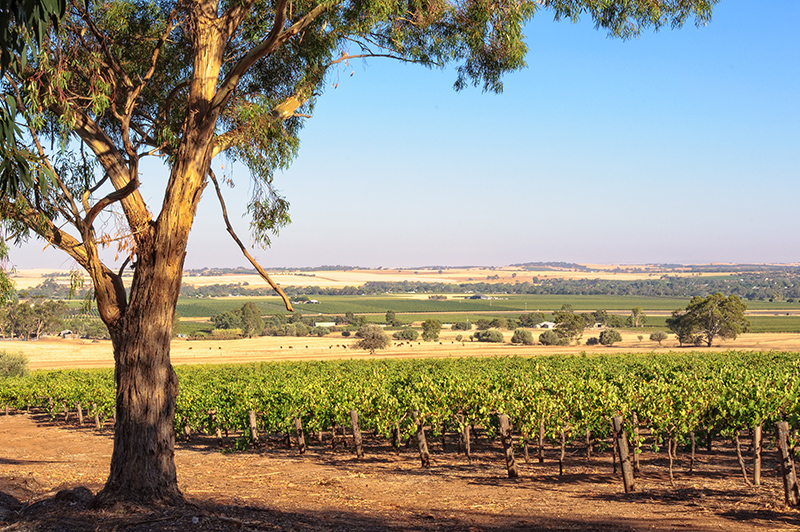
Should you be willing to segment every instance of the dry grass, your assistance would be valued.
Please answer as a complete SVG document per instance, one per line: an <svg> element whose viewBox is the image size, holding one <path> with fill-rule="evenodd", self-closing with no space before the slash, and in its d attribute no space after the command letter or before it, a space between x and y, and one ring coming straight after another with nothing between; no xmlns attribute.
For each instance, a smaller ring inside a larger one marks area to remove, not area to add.
<svg viewBox="0 0 800 532"><path fill-rule="evenodd" d="M174 364L204 364L294 360L318 360L354 358L407 358L473 356L538 356L558 354L591 354L661 352L680 349L672 338L664 342L662 347L648 339L649 335L643 333L641 342L636 333L623 333L623 341L611 347L599 346L526 346L455 341L456 331L444 330L439 342L393 342L392 346L373 355L351 347L355 340L334 333L325 337L264 337L251 339L190 341L179 339L173 341L171 356ZM113 366L113 351L110 341L101 341L49 338L30 342L5 340L0 348L12 352L21 352L29 358L31 369L43 369L109 367ZM744 334L736 340L721 341L712 348L691 347L692 351L720 351L730 349L764 351L778 350L787 351L800 351L800 335L784 333ZM582 341L600 333L587 331ZM506 340L510 340L511 332L505 332ZM538 337L539 331L534 330L534 337Z"/></svg>

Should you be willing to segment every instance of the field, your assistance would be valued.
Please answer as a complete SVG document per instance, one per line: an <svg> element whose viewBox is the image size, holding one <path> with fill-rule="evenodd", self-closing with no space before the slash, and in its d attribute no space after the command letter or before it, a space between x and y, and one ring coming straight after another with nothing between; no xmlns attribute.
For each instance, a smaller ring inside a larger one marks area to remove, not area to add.
<svg viewBox="0 0 800 532"><path fill-rule="evenodd" d="M416 449L406 445L396 451L389 441L370 430L365 431L365 458L356 458L349 438L341 434L333 448L331 431L320 432L301 456L282 434L267 434L258 446L242 451L236 434L220 439L193 431L175 447L179 481L190 506L156 513L143 509L92 510L82 486L98 492L106 477L112 442L111 420L101 430L77 425L73 411L68 421L35 408L0 416L0 437L4 442L0 465L0 530L52 532L64 530L132 531L341 530L505 532L515 530L567 531L722 530L800 530L799 513L783 506L783 493L771 437L764 447L763 485L757 489L745 487L730 437L717 436L712 453L700 448L691 468L687 449L681 446L675 466L675 486L669 484L667 453L644 448L637 493L625 495L607 441L597 441L591 458L579 438L567 445L563 476L559 474L558 446L546 445L544 462L518 457L521 478L507 479L501 445L478 428L470 461L458 449L458 437L452 433L430 438L431 468L421 469ZM375 354L353 348L354 340L336 332L324 337L267 337L237 340L173 340L172 361L176 365L287 361L485 357L650 353L670 356L687 353L671 337L661 345L648 340L650 330L623 330L623 341L612 347L579 345L566 347L528 346L455 341L458 332L445 328L438 342L397 342ZM626 316L635 305L644 308L651 326L661 327L669 312L688 303L680 299L571 296L508 296L487 300L467 300L451 295L442 302L415 293L380 296L318 296L319 304L297 305L297 312L325 320L350 311L381 323L387 310L394 310L401 321L417 324L430 316L446 322L505 316L517 318L522 312L552 312L567 303L580 313L600 309ZM692 347L693 352L723 353L729 350L800 352L800 304L760 301L749 303L749 318L755 331L705 349ZM35 341L0 340L0 350L26 353L32 369L113 367L110 341L45 338ZM185 327L209 327L208 318L254 300L265 314L284 312L277 297L253 298L181 298L178 308ZM496 275L505 282L535 273L509 269L442 270L424 270L409 274L441 282L441 276L478 281ZM334 286L352 285L365 276L364 271L335 276L329 272L296 272L282 281L330 282ZM409 272L374 270L375 280L407 280ZM654 276L657 272L613 272L609 267L601 275ZM212 284L232 282L226 278L188 277ZM745 430L741 441L746 450L750 438ZM582 340L600 333L586 330ZM554 272L559 275L577 275L581 272ZM254 282L246 276L236 282Z"/></svg>
<svg viewBox="0 0 800 532"><path fill-rule="evenodd" d="M640 342L639 333L623 332L623 341L613 346L525 346L476 342L455 342L456 331L444 330L438 342L393 343L390 347L373 355L366 351L353 349L354 340L334 333L326 337L262 337L252 339L192 341L178 338L172 342L172 360L175 365L192 364L300 360L335 360L349 358L406 358L435 357L440 358L466 356L488 357L495 356L541 356L553 354L604 354L608 353L689 351L689 348L679 348L674 340L666 340L661 347L655 342L649 341L647 333ZM113 366L113 353L110 340L89 340L49 338L36 341L0 340L0 350L22 353L29 357L31 369L43 369L109 367ZM760 351L800 351L800 335L787 333L748 333L734 340L723 340L711 348L692 347L691 351L721 352L730 349ZM505 331L506 340L512 333Z"/></svg>

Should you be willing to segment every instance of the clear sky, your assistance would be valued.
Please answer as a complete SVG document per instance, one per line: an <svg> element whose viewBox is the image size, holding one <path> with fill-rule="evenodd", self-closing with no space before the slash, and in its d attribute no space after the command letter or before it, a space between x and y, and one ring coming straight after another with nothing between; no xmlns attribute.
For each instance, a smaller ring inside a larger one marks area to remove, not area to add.
<svg viewBox="0 0 800 532"><path fill-rule="evenodd" d="M435 70L378 59L353 63L323 95L302 134L299 156L290 170L276 176L277 186L291 203L292 224L280 232L269 249L252 251L266 268L330 265L405 267L432 265L500 265L536 261L619 263L800 262L800 0L720 0L710 25L649 33L630 41L610 39L587 20L580 23L556 22L543 10L527 28L528 68L505 78L505 90L500 96L471 89L454 92L454 70ZM205 193L189 245L186 264L188 268L248 266L224 229L212 188ZM226 190L227 206L242 238L248 240L248 219L239 217L248 196L247 170L219 159L214 162L216 173L235 177L237 188ZM41 251L43 244L32 242L26 249L12 250L11 260L19 268L73 266L62 254ZM144 189L153 209L160 205L160 190ZM157 167L143 174L142 181L164 178Z"/></svg>

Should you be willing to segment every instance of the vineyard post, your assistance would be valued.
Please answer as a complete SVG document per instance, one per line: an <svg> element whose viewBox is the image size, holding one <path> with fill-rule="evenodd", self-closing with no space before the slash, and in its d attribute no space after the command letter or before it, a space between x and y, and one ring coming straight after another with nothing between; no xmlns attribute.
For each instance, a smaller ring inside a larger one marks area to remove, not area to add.
<svg viewBox="0 0 800 532"><path fill-rule="evenodd" d="M539 424L538 450L538 459L539 463L544 463L544 449L545 429L545 425L544 420L541 420Z"/></svg>
<svg viewBox="0 0 800 532"><path fill-rule="evenodd" d="M559 463L559 475L562 476L564 475L564 462L565 458L566 438L566 427L562 427L560 434L560 451L558 463Z"/></svg>
<svg viewBox="0 0 800 532"><path fill-rule="evenodd" d="M463 442L465 457L471 462L471 442L470 437L469 424L467 423L464 415L460 413L459 417L462 428L461 434L461 438Z"/></svg>
<svg viewBox="0 0 800 532"><path fill-rule="evenodd" d="M79 427L80 426L82 426L84 421L83 412L82 406L80 402L77 402L76 405L78 420Z"/></svg>
<svg viewBox="0 0 800 532"><path fill-rule="evenodd" d="M97 431L101 430L102 426L100 421L98 409L96 403L92 403L92 408L94 416L95 427Z"/></svg>
<svg viewBox="0 0 800 532"><path fill-rule="evenodd" d="M251 440L254 444L258 444L258 430L257 426L256 413L253 409L248 412L249 427Z"/></svg>
<svg viewBox="0 0 800 532"><path fill-rule="evenodd" d="M9 414L9 408L8 404L6 404L4 405L5 415L8 416Z"/></svg>
<svg viewBox="0 0 800 532"><path fill-rule="evenodd" d="M64 422L67 423L68 421L69 416L69 412L66 401L62 401L62 404L64 412Z"/></svg>
<svg viewBox="0 0 800 532"><path fill-rule="evenodd" d="M591 458L593 447L592 443L591 430L587 427L585 430L586 455L587 462L591 460Z"/></svg>
<svg viewBox="0 0 800 532"><path fill-rule="evenodd" d="M785 501L788 506L797 506L800 501L800 493L798 489L795 467L788 441L789 427L788 422L778 422L776 425L776 441L780 457L781 469L783 480L785 497Z"/></svg>
<svg viewBox="0 0 800 532"><path fill-rule="evenodd" d="M302 424L302 421L298 416L294 421L295 430L297 439L299 454L304 454L306 450L306 446Z"/></svg>
<svg viewBox="0 0 800 532"><path fill-rule="evenodd" d="M519 475L514 456L513 449L513 443L512 426L506 414L499 414L498 417L501 439L502 444L504 449L504 453L506 461L508 476L510 478L517 478Z"/></svg>
<svg viewBox="0 0 800 532"><path fill-rule="evenodd" d="M523 443L523 451L525 463L528 464L530 463L529 444L529 439L527 438L526 437Z"/></svg>
<svg viewBox="0 0 800 532"><path fill-rule="evenodd" d="M755 486L761 486L761 457L762 435L762 425L760 424L753 428L752 435L752 445L754 469L754 477L753 482Z"/></svg>
<svg viewBox="0 0 800 532"><path fill-rule="evenodd" d="M616 443L618 438L618 433L615 427L613 418L611 423L612 435L612 456L613 474L617 474L617 447Z"/></svg>
<svg viewBox="0 0 800 532"><path fill-rule="evenodd" d="M637 414L634 411L632 415L633 437L633 443L634 448L633 455L633 468L635 473L640 472L640 445L639 422Z"/></svg>
<svg viewBox="0 0 800 532"><path fill-rule="evenodd" d="M362 435L360 429L358 415L357 411L354 409L350 411L350 416L351 426L353 433L353 441L357 457L361 459L364 455L362 443Z"/></svg>
<svg viewBox="0 0 800 532"><path fill-rule="evenodd" d="M635 491L635 485L627 438L626 432L623 427L623 418L620 416L616 416L612 419L615 436L615 446L618 450L620 459L625 493L630 493Z"/></svg>
<svg viewBox="0 0 800 532"><path fill-rule="evenodd" d="M412 417L415 421L417 428L416 436L422 467L427 469L430 465L430 458L423 426L423 422L418 411L412 411Z"/></svg>
<svg viewBox="0 0 800 532"><path fill-rule="evenodd" d="M690 431L691 451L689 471L692 472L696 457L696 437L694 431Z"/></svg>

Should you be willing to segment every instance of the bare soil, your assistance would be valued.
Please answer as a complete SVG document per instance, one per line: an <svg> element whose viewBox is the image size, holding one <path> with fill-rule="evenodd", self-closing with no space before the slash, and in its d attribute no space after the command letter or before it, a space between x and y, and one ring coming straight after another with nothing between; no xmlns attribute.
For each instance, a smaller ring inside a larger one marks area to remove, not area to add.
<svg viewBox="0 0 800 532"><path fill-rule="evenodd" d="M385 440L366 435L366 457L359 460L343 443L331 450L329 433L322 444L314 442L303 456L277 435L257 448L231 453L231 441L221 444L212 437L196 436L177 445L176 456L180 486L187 500L186 507L167 509L124 507L100 510L91 508L91 495L101 489L108 471L113 436L110 427L101 431L56 421L41 413L14 412L0 418L0 531L240 531L374 531L574 531L658 531L677 530L718 531L800 530L800 513L784 507L774 448L764 449L764 485L757 489L745 487L731 444L716 439L712 454L700 450L693 472L689 472L687 452L680 451L674 487L670 485L665 453L644 452L636 493L625 495L620 476L612 472L611 451L597 453L587 462L583 446L569 447L564 476L559 476L557 449L548 447L543 465L533 458L528 464L518 455L521 477L508 480L500 442L478 438L471 462L458 452L455 437L449 434L444 450L440 439L431 440L432 462L430 469L421 469L418 454L411 446L396 452Z"/></svg>

